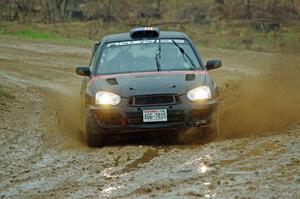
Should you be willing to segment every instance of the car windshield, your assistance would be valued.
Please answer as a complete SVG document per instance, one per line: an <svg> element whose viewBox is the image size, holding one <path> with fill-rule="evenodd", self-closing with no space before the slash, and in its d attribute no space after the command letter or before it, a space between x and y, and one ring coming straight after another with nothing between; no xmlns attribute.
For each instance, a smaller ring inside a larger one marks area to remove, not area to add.
<svg viewBox="0 0 300 199"><path fill-rule="evenodd" d="M179 39L155 39L151 40L140 40L126 41L109 43L105 43L96 68L96 74L104 74L125 73L138 72L153 71L186 70L190 70L201 69L200 64L196 56L194 51L187 40ZM180 48L184 50L184 54L180 49ZM189 57L192 59L187 59Z"/></svg>

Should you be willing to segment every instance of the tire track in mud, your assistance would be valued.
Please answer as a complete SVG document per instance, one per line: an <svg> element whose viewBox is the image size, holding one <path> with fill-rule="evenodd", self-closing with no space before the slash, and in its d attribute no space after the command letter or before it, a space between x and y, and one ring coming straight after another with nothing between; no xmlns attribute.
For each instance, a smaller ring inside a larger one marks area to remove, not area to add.
<svg viewBox="0 0 300 199"><path fill-rule="evenodd" d="M123 169L119 170L116 172L111 175L119 175L125 173L131 172L136 170L137 169L142 168L143 166L151 161L156 157L160 155L157 149L153 149L149 148L148 150L144 151L144 152L140 158L136 158L135 160L130 163L126 165L125 166ZM116 162L118 162L117 160Z"/></svg>
<svg viewBox="0 0 300 199"><path fill-rule="evenodd" d="M87 51L82 48L66 46L51 45L35 43L19 42L7 44L4 43L0 45L1 56L2 63L0 76L11 83L24 88L29 87L33 87L37 89L43 98L44 104L43 111L46 113L50 110L55 112L55 116L50 118L45 114L43 119L47 122L47 120L57 120L58 123L48 129L55 129L54 134L58 137L62 136L69 137L70 144L77 145L82 141L79 137L80 124L79 111L80 106L79 91L79 78L76 79L74 72L75 66L69 66L76 60L81 59L87 55ZM49 134L53 134L53 130L49 130ZM64 52L63 54L59 54L59 52ZM22 57L17 56L19 53Z"/></svg>
<svg viewBox="0 0 300 199"><path fill-rule="evenodd" d="M80 116L81 112L80 107L81 106L79 94L77 95L78 88L65 85L63 86L59 83L47 80L43 80L31 77L9 72L1 72L0 77L5 79L10 83L26 89L26 88L30 88L34 89L36 94L32 94L44 105L39 109L44 114L39 117L42 122L47 123L48 134L54 137L53 139L58 138L64 138L64 145L71 147L77 146L75 147L85 146L81 133L81 120Z"/></svg>

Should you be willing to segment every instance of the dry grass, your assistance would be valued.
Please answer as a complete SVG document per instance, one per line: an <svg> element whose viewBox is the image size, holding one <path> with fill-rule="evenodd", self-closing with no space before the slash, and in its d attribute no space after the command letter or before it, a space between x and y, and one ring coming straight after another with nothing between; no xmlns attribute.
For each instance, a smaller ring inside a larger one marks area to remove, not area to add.
<svg viewBox="0 0 300 199"><path fill-rule="evenodd" d="M271 51L300 52L300 27L298 23L290 24L281 24L281 28L277 31L265 32L258 32L253 29L252 24L244 21L212 21L204 24L191 23L185 24L176 23L168 24L168 23L160 25L161 30L173 30L185 32L199 47L204 47L226 49L246 49L258 51ZM82 22L77 21L67 23L47 24L29 24L31 25L12 23L1 23L0 34L9 35L16 37L28 39L44 39L56 42L77 44L89 46L93 43L93 41L101 39L104 35L121 32L127 32L133 25L122 23L104 23L98 20ZM147 24L141 24L146 26L156 24L158 21L148 21Z"/></svg>

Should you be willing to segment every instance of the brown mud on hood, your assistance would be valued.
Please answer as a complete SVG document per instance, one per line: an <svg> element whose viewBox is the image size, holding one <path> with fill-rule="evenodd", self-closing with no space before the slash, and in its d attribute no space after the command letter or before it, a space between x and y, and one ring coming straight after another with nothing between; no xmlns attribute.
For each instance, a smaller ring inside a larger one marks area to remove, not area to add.
<svg viewBox="0 0 300 199"><path fill-rule="evenodd" d="M94 93L100 90L106 91L113 92L122 96L123 97L138 95L158 94L173 93L184 94L190 89L204 84L205 79L207 78L207 71L176 71L168 72L162 71L164 72L152 72L112 75L97 76L91 79L89 88L93 94Z"/></svg>

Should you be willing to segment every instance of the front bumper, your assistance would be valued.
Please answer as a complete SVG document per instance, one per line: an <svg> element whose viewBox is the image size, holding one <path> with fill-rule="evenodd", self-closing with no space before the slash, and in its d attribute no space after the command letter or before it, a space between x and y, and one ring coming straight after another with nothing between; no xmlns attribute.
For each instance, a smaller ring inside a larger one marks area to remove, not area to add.
<svg viewBox="0 0 300 199"><path fill-rule="evenodd" d="M217 109L218 100L214 99L203 101L195 102L191 102L187 99L183 99L181 103L170 105L141 106L137 107L128 106L126 102L117 106L102 106L88 105L88 108L96 122L99 127L97 133L121 133L142 131L177 130L184 128L194 127L198 127L208 125L211 119L211 115ZM159 122L143 123L143 111L148 109L167 109L168 121L164 122Z"/></svg>

